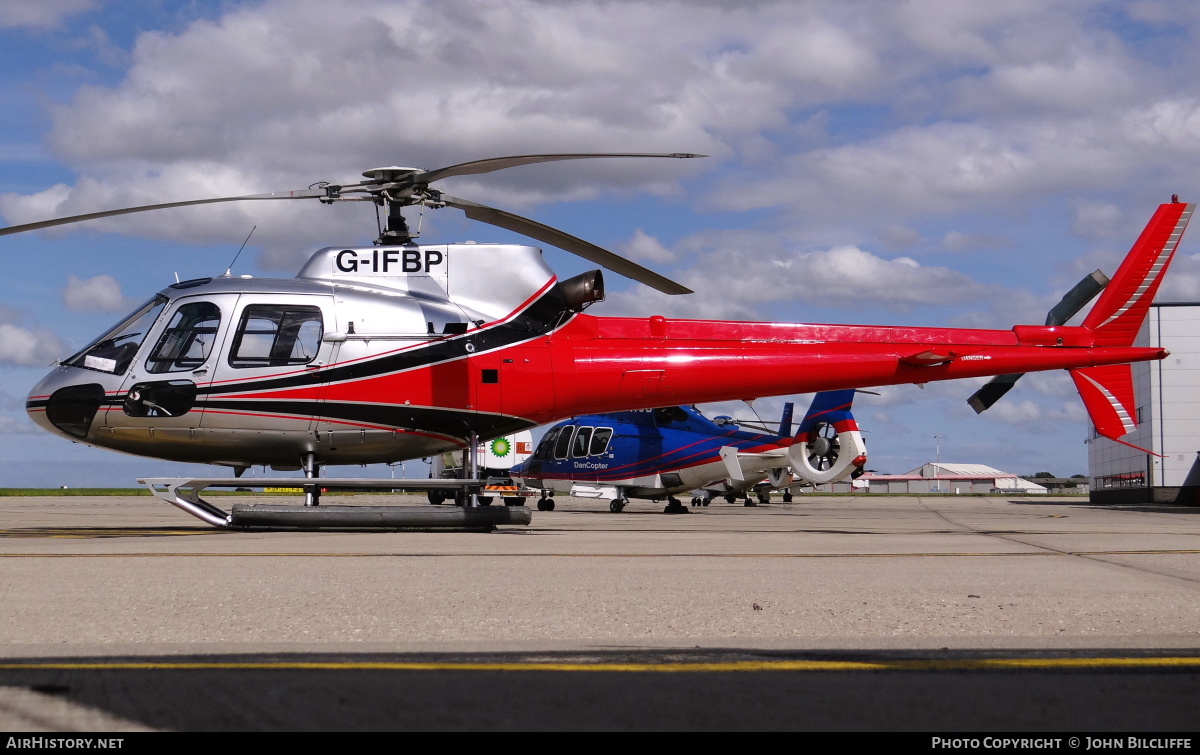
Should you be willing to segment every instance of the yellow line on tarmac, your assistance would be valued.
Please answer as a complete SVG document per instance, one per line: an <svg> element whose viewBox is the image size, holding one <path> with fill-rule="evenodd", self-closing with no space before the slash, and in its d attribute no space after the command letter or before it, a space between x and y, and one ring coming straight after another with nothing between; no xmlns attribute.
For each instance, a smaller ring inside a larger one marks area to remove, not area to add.
<svg viewBox="0 0 1200 755"><path fill-rule="evenodd" d="M766 559L775 558L815 559L832 558L903 558L926 557L967 557L1062 556L1071 554L1048 551L1033 552L961 553L902 553L768 554L690 553L539 553L533 552L511 553L403 553L272 552L136 552L114 553L2 553L0 558L84 558L167 557L171 558L188 557L300 557L343 558L525 558L535 557L550 558L636 558L659 559L682 558Z"/></svg>
<svg viewBox="0 0 1200 755"><path fill-rule="evenodd" d="M1200 550L1194 549L1160 549L1158 550L1120 550L1088 551L1072 552L1071 555L1128 555L1151 554L1193 554L1200 553Z"/></svg>
<svg viewBox="0 0 1200 755"><path fill-rule="evenodd" d="M0 553L0 558L126 558L130 557L167 558L251 557L258 558L280 557L333 558L530 558L635 558L658 559L689 558L750 559L898 558L1031 557L1089 556L1098 555L1165 555L1200 554L1200 549L1162 549L1158 550L1051 551L1011 552L929 552L907 553L802 553L798 554L694 553L572 553L550 552L489 553L423 552L407 553L399 552L169 552L79 553Z"/></svg>
<svg viewBox="0 0 1200 755"><path fill-rule="evenodd" d="M1111 657L1050 659L1040 658L1010 658L943 660L841 661L796 660L792 661L673 662L659 663L570 663L536 662L487 663L475 662L92 662L48 662L0 664L0 671L33 670L105 671L150 670L173 671L219 670L422 671L526 672L693 673L797 671L948 671L971 670L1047 670L1145 668L1200 668L1200 657L1167 657Z"/></svg>

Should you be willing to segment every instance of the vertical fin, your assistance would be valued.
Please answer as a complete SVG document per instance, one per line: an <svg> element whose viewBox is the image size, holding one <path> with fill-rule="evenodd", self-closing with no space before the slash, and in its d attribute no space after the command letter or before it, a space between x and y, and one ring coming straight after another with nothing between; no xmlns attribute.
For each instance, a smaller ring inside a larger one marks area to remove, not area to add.
<svg viewBox="0 0 1200 755"><path fill-rule="evenodd" d="M789 401L785 403L778 432L778 437L782 439L792 437L792 426L794 410L794 403Z"/></svg>
<svg viewBox="0 0 1200 755"><path fill-rule="evenodd" d="M1084 403L1093 424L1100 435L1115 440L1137 428L1136 403L1131 365L1121 364L1074 369L1069 372Z"/></svg>
<svg viewBox="0 0 1200 755"><path fill-rule="evenodd" d="M857 430L858 426L851 413L851 409L855 392L854 388L832 391L825 391L815 394L809 409L798 428L796 438L802 440L808 440L807 435L818 422L827 422L834 425L839 432L845 430Z"/></svg>
<svg viewBox="0 0 1200 755"><path fill-rule="evenodd" d="M855 389L834 390L816 394L793 442L788 449L788 461L794 475L812 484L838 481L859 475L867 459L864 441L851 411ZM832 432L822 424L827 422L832 428Z"/></svg>
<svg viewBox="0 0 1200 755"><path fill-rule="evenodd" d="M1133 344L1196 204L1173 202L1159 207L1082 324L1096 332L1095 346L1129 346Z"/></svg>

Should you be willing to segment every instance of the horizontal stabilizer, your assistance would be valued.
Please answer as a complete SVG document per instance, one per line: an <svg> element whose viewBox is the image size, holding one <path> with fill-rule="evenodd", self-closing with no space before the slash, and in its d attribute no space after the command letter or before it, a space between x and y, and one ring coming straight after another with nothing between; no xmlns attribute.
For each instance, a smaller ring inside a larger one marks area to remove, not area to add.
<svg viewBox="0 0 1200 755"><path fill-rule="evenodd" d="M739 452L735 446L726 446L721 448L720 455L730 479L738 482L745 481L747 472L764 472L785 464L787 459L787 449L776 449L759 453L749 453Z"/></svg>
<svg viewBox="0 0 1200 755"><path fill-rule="evenodd" d="M1120 364L1074 369L1069 372L1084 403L1093 424L1100 435L1115 440L1137 428L1136 407L1131 364Z"/></svg>

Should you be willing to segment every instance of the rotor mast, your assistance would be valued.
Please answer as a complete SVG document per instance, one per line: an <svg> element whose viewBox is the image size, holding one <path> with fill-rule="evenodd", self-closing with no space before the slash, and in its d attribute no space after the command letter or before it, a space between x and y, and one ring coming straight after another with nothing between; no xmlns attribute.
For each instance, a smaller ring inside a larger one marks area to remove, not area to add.
<svg viewBox="0 0 1200 755"><path fill-rule="evenodd" d="M403 203L381 197L379 202L387 207L386 224L380 229L380 235L373 243L378 246L393 246L410 244L414 238L402 213Z"/></svg>
<svg viewBox="0 0 1200 755"><path fill-rule="evenodd" d="M419 235L412 233L402 212L403 207L415 205L442 207L446 205L441 200L441 192L428 188L428 182L419 180L429 172L416 168L396 166L389 166L367 170L361 175L371 180L365 183L369 196L378 206L386 208L386 222L380 229L380 236L374 241L375 245L408 245Z"/></svg>

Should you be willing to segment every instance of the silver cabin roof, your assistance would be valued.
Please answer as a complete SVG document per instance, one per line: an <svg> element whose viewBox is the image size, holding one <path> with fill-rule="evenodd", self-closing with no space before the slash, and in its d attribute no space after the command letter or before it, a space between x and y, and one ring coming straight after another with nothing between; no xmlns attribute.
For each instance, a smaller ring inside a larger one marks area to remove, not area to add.
<svg viewBox="0 0 1200 755"><path fill-rule="evenodd" d="M208 279L196 279L175 284L162 289L159 293L171 299L200 294L235 293L308 294L318 294L329 295L333 293L333 287L328 281L304 280L293 278L265 278L226 276L221 276Z"/></svg>
<svg viewBox="0 0 1200 755"><path fill-rule="evenodd" d="M341 305L390 307L398 316L402 309L426 314L400 318L414 320L401 326L405 330L430 321L440 326L448 321L489 322L505 318L554 280L555 274L545 263L540 249L520 244L460 244L393 247L326 247L314 253L295 278L264 278L224 276L180 282L159 292L170 298L225 293L254 294L335 295ZM380 332L390 329L378 315L372 318Z"/></svg>
<svg viewBox="0 0 1200 755"><path fill-rule="evenodd" d="M493 321L506 317L554 279L556 274L545 264L540 248L525 245L464 243L460 244L387 247L329 247L316 251L297 275L300 280L322 281L363 291L375 291L393 296L404 295L426 302L447 302L462 310L469 320Z"/></svg>

